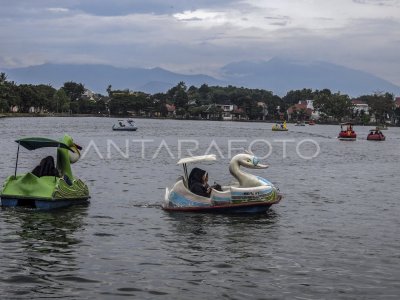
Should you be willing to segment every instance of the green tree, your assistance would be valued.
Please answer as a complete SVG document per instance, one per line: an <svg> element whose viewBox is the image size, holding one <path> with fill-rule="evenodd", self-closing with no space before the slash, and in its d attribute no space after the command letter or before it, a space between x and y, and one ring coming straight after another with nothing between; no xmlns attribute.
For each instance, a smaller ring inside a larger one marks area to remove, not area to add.
<svg viewBox="0 0 400 300"><path fill-rule="evenodd" d="M316 95L313 104L315 109L319 111L324 116L322 118L331 117L341 122L343 118L351 116L353 108L353 105L348 95L342 95L339 93L329 95L329 93L321 93Z"/></svg>
<svg viewBox="0 0 400 300"><path fill-rule="evenodd" d="M108 85L107 90L108 96L111 97L112 91L112 85L110 85L112 84Z"/></svg>
<svg viewBox="0 0 400 300"><path fill-rule="evenodd" d="M209 94L211 90L209 86L206 84L202 84L198 90L199 95L201 103L205 104L209 104L211 102L209 101L210 97Z"/></svg>
<svg viewBox="0 0 400 300"><path fill-rule="evenodd" d="M282 99L287 106L289 107L301 101L312 99L314 98L314 94L312 90L313 89L307 89L305 88L301 90L292 90L287 93Z"/></svg>
<svg viewBox="0 0 400 300"><path fill-rule="evenodd" d="M33 87L36 92L38 96L38 102L33 106L42 108L45 110L51 110L50 108L54 99L54 94L56 93L56 89L49 85L40 84L40 85L33 86Z"/></svg>
<svg viewBox="0 0 400 300"><path fill-rule="evenodd" d="M369 124L370 122L370 115L363 113L365 114L363 114L360 116L362 124L365 125Z"/></svg>
<svg viewBox="0 0 400 300"><path fill-rule="evenodd" d="M19 85L19 94L21 101L21 110L19 111L23 112L28 113L30 108L33 107L37 107L40 101L36 90L35 90L33 85L29 84L21 84L23 85Z"/></svg>
<svg viewBox="0 0 400 300"><path fill-rule="evenodd" d="M84 85L80 83L76 83L71 81L69 82L65 82L62 88L65 92L68 97L69 97L70 101L76 101L80 99L83 94L85 90Z"/></svg>
<svg viewBox="0 0 400 300"><path fill-rule="evenodd" d="M0 73L0 111L3 112L9 111L9 109L10 105L8 101L9 93L9 86L7 81L7 77L5 73Z"/></svg>
<svg viewBox="0 0 400 300"><path fill-rule="evenodd" d="M167 93L169 97L170 100L175 104L177 108L181 108L185 109L187 108L188 100L188 96L186 92L187 87L186 86L184 82L179 82L176 86L170 89Z"/></svg>
<svg viewBox="0 0 400 300"><path fill-rule="evenodd" d="M106 101L102 98L101 98L96 101L96 109L95 113L106 113L107 111Z"/></svg>
<svg viewBox="0 0 400 300"><path fill-rule="evenodd" d="M167 106L166 108L167 100L168 96L164 93L158 93L151 96L151 100L153 103L154 107L154 111L160 114L161 117L166 117L168 113Z"/></svg>
<svg viewBox="0 0 400 300"><path fill-rule="evenodd" d="M65 93L64 89L60 88L61 89L57 90L53 97L52 105L51 106L51 110L58 113L59 112L68 112L70 109L70 100L66 93Z"/></svg>
<svg viewBox="0 0 400 300"><path fill-rule="evenodd" d="M3 72L1 72L0 75L0 85L3 84L5 84L7 81L7 75Z"/></svg>
<svg viewBox="0 0 400 300"><path fill-rule="evenodd" d="M151 98L147 94L140 92L132 93L113 93L112 98L109 104L110 112L113 114L123 115L127 115L129 111L134 111L139 114L141 111L149 111L149 107L152 107L152 103Z"/></svg>
<svg viewBox="0 0 400 300"><path fill-rule="evenodd" d="M365 100L368 104L370 113L374 115L375 115L376 122L379 124L384 124L386 120L392 116L394 112L394 98L393 94L388 93L382 94L377 94L376 92L376 94L369 96L364 97L361 99Z"/></svg>

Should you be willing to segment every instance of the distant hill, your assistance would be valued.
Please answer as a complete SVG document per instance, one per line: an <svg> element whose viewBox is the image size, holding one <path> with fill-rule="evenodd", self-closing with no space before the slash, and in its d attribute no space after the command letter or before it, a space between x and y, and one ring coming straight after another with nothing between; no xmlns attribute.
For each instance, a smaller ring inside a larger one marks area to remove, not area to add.
<svg viewBox="0 0 400 300"><path fill-rule="evenodd" d="M181 81L185 82L188 87L192 85L199 87L203 84L224 86L231 85L239 87L256 88L268 90L280 96L284 96L288 91L305 88L318 89L327 88L334 92L339 91L343 94L354 96L369 94L379 91L388 92L400 95L400 87L369 73L364 72L325 62L296 62L275 58L268 61L254 62L245 61L230 63L220 69L221 79L217 79L210 76L200 74L196 75L186 75L172 72L159 68L148 69L140 68L120 68L104 65L45 64L41 65L21 68L5 69L0 68L0 72L5 72L9 79L18 83L49 84L56 88L60 87L68 81L83 83L85 87L97 92L104 94L109 84L115 89L128 89L152 94L166 91Z"/></svg>
<svg viewBox="0 0 400 300"><path fill-rule="evenodd" d="M66 81L72 81L84 84L85 87L93 91L105 94L107 87L111 84L113 89L127 89L146 92L152 94L160 92L164 92L176 85L181 81L185 82L188 87L192 85L199 86L205 83L211 85L220 85L224 83L212 77L205 75L186 75L175 73L159 68L148 69L140 68L120 68L104 65L83 65L61 64L43 64L29 67L10 69L0 69L7 74L7 78L18 83L45 84L49 84L56 88L62 87Z"/></svg>
<svg viewBox="0 0 400 300"><path fill-rule="evenodd" d="M243 86L251 88L260 88L270 90L276 94L281 96L285 95L288 91L306 88L319 89L327 88L334 92L340 91L343 94L354 96L369 94L380 91L393 93L396 95L400 95L400 87L378 77L368 73L325 62L296 62L275 58L268 61L254 62L248 62L244 61L229 64L223 67L222 70L224 80L235 86Z"/></svg>

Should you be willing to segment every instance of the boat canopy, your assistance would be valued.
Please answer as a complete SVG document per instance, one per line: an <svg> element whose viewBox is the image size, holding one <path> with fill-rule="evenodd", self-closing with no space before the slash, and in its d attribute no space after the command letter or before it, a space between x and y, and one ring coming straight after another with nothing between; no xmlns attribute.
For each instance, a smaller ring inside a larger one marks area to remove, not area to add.
<svg viewBox="0 0 400 300"><path fill-rule="evenodd" d="M178 165L180 164L184 164L197 162L204 161L213 161L217 160L216 156L215 154L210 154L212 155L194 156L180 159L177 163Z"/></svg>
<svg viewBox="0 0 400 300"><path fill-rule="evenodd" d="M342 123L339 125L355 125L353 123L349 122L344 122L346 123Z"/></svg>
<svg viewBox="0 0 400 300"><path fill-rule="evenodd" d="M29 150L34 150L39 148L50 147L59 147L67 149L72 151L70 147L63 143L59 141L51 139L39 137L28 137L30 138L25 138L14 141L16 142L20 145Z"/></svg>

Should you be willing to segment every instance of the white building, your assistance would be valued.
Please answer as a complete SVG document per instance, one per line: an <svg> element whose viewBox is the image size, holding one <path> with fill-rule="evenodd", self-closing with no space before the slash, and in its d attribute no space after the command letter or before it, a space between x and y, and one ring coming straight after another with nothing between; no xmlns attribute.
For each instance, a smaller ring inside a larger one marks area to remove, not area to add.
<svg viewBox="0 0 400 300"><path fill-rule="evenodd" d="M262 120L266 120L266 118L268 114L268 110L267 105L263 102L257 102L257 106L260 107L261 107L262 119Z"/></svg>
<svg viewBox="0 0 400 300"><path fill-rule="evenodd" d="M237 106L233 104L216 104L216 108L217 107L223 110L222 115L223 120L233 120L234 114L233 116L233 112L236 108L237 110Z"/></svg>
<svg viewBox="0 0 400 300"><path fill-rule="evenodd" d="M353 99L352 102L352 103L354 106L353 110L356 114L356 112L361 113L359 112L364 111L364 113L368 115L369 113L369 108L368 104L361 100L357 99Z"/></svg>
<svg viewBox="0 0 400 300"><path fill-rule="evenodd" d="M310 119L317 120L320 118L320 114L319 111L315 110L313 104L314 100L306 100L306 105L307 109L311 109L312 111L310 118Z"/></svg>
<svg viewBox="0 0 400 300"><path fill-rule="evenodd" d="M95 93L92 91L88 89L85 89L84 93L81 95L85 98L89 100L95 100L94 97Z"/></svg>

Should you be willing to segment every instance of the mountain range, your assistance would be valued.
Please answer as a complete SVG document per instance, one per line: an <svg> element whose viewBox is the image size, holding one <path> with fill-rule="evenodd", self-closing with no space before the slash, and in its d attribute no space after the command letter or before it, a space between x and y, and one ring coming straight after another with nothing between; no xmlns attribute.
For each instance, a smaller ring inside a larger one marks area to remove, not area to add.
<svg viewBox="0 0 400 300"><path fill-rule="evenodd" d="M327 88L334 92L339 92L355 97L361 95L371 94L375 92L388 92L400 96L400 87L388 81L369 73L322 61L308 62L297 62L275 58L268 61L261 61L257 62L245 61L231 63L224 66L219 70L221 75L218 79L207 75L200 74L188 75L176 73L160 68L147 69L143 68L121 68L105 65L46 64L19 68L0 68L0 72L5 72L9 80L20 84L24 83L33 84L48 84L56 88L61 87L65 82L70 81L81 83L87 88L93 91L104 94L109 84L114 89L128 89L152 94L160 92L165 92L182 81L188 86L194 85L198 87L204 84L211 86L232 86L270 90L276 95L283 96L289 91L306 88L319 89Z"/></svg>

